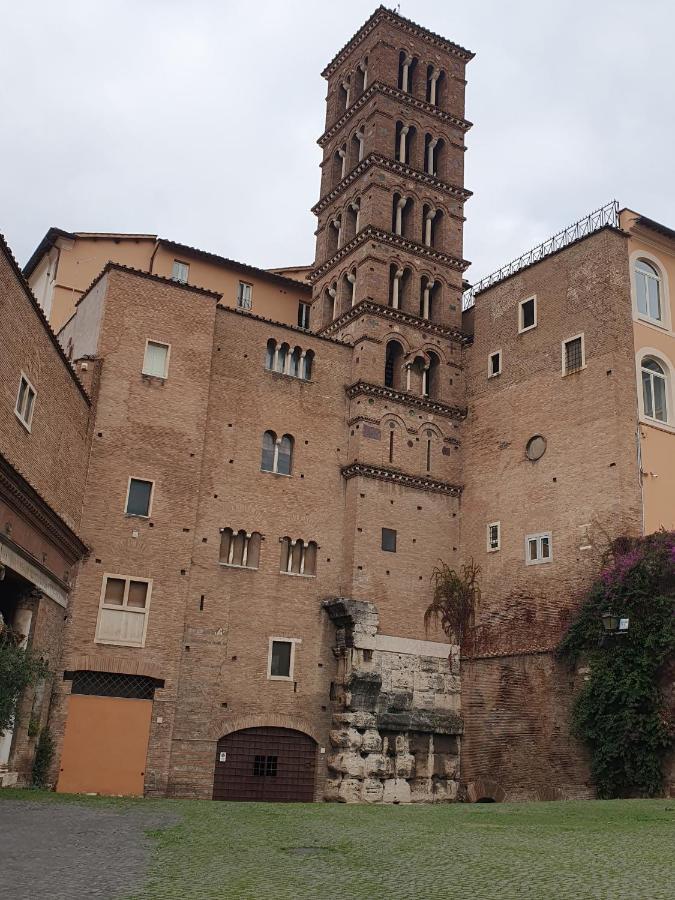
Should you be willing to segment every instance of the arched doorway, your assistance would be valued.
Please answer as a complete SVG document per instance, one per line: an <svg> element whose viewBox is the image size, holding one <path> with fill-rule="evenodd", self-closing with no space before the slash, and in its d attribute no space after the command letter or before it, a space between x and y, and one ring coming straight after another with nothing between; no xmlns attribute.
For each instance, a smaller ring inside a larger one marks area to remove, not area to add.
<svg viewBox="0 0 675 900"><path fill-rule="evenodd" d="M287 802L312 802L314 798L317 744L313 739L304 733L290 729L274 727L245 728L231 733L218 740L215 766L213 800Z"/></svg>

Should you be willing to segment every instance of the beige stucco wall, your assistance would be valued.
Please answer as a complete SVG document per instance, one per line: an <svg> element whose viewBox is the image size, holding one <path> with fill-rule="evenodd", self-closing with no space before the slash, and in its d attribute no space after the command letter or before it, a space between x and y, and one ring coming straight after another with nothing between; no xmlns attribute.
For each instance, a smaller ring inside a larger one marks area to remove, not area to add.
<svg viewBox="0 0 675 900"><path fill-rule="evenodd" d="M643 476L644 527L646 534L662 528L675 529L675 333L672 326L675 321L675 241L649 228L636 224L638 214L625 209L622 213L622 227L630 232L629 249L634 346L636 359L637 407L640 420L639 435ZM640 370L640 361L646 354L658 358L668 370L668 423L658 423L644 416ZM663 327L641 320L637 311L634 274L634 262L642 257L659 269L661 275L663 314Z"/></svg>

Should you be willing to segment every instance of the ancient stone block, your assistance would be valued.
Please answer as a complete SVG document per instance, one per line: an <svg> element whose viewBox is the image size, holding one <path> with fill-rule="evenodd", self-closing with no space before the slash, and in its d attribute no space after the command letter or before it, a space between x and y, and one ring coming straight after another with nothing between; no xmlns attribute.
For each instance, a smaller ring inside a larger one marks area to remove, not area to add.
<svg viewBox="0 0 675 900"><path fill-rule="evenodd" d="M387 769L386 758L381 754L373 753L367 755L364 760L364 771L366 776L371 776L384 777L387 773Z"/></svg>
<svg viewBox="0 0 675 900"><path fill-rule="evenodd" d="M411 802L411 788L407 781L399 778L400 779L387 779L384 783L384 787L382 800L386 803L407 803Z"/></svg>
<svg viewBox="0 0 675 900"><path fill-rule="evenodd" d="M382 801L384 790L382 782L377 778L366 778L363 783L361 797L364 802L371 803L377 803Z"/></svg>
<svg viewBox="0 0 675 900"><path fill-rule="evenodd" d="M362 736L362 750L368 752L381 752L383 743L381 736L375 728L368 728Z"/></svg>
<svg viewBox="0 0 675 900"><path fill-rule="evenodd" d="M395 758L395 773L398 778L407 778L411 777L414 771L415 759L410 753L400 753Z"/></svg>
<svg viewBox="0 0 675 900"><path fill-rule="evenodd" d="M338 798L340 802L353 803L360 802L361 798L362 783L359 779L353 778L343 778L338 789Z"/></svg>

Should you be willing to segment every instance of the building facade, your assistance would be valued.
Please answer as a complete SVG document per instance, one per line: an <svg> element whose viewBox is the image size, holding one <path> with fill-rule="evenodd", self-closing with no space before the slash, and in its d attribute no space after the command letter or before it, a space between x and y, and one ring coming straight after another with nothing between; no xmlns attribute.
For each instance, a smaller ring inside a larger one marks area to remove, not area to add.
<svg viewBox="0 0 675 900"><path fill-rule="evenodd" d="M588 797L592 791L584 750L569 736L570 702L579 673L562 669L552 653L612 537L675 527L675 357L670 279L675 278L675 232L613 203L467 291L462 235L464 217L465 69L473 54L381 6L324 70L328 90L314 267L266 272L147 235L75 235L51 229L26 268L31 283L92 403L79 532L89 549L73 589L51 709L57 752L53 776L59 790L210 798L391 802ZM461 647L423 624L439 560L455 568L472 560L480 566L482 599ZM252 286L252 305L239 302L242 281Z"/></svg>

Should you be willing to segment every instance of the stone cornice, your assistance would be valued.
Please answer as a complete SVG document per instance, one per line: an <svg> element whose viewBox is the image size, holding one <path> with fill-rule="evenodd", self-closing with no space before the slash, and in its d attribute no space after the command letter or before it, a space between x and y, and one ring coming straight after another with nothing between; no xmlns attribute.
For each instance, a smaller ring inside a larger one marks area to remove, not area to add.
<svg viewBox="0 0 675 900"><path fill-rule="evenodd" d="M318 215L338 197L342 194L362 175L372 168L384 169L406 178L412 179L423 185L448 194L462 203L472 196L472 192L412 167L389 158L379 153L371 153L361 161L358 165L312 208L313 214Z"/></svg>
<svg viewBox="0 0 675 900"><path fill-rule="evenodd" d="M418 257L445 265L459 272L463 272L470 266L470 261L462 260L410 239L376 227L371 224L362 229L346 244L314 270L309 277L310 284L315 282L334 267L360 245L370 240L374 240L384 244L389 244Z"/></svg>
<svg viewBox="0 0 675 900"><path fill-rule="evenodd" d="M48 537L72 564L81 558L88 552L88 548L68 525L29 483L21 473L17 471L5 457L0 454L0 497L34 528Z"/></svg>
<svg viewBox="0 0 675 900"><path fill-rule="evenodd" d="M475 55L462 47L400 15L392 10L380 5L371 16L349 41L335 56L322 72L324 78L330 77L352 51L362 43L381 21L386 21L407 33L421 39L432 46L460 59L468 63Z"/></svg>
<svg viewBox="0 0 675 900"><path fill-rule="evenodd" d="M328 336L344 327L355 319L365 314L372 315L401 324L409 325L429 334L464 344L471 343L471 337L457 328L441 325L392 307L376 303L368 298L363 300L336 319L323 329L320 334ZM362 337L357 340L368 339Z"/></svg>
<svg viewBox="0 0 675 900"><path fill-rule="evenodd" d="M348 397L352 399L358 396L367 396L396 402L408 407L412 407L447 418L461 421L465 419L467 414L467 408L454 406L430 398L424 397L407 392L363 381L359 381L345 388Z"/></svg>
<svg viewBox="0 0 675 900"><path fill-rule="evenodd" d="M331 140L366 104L375 94L381 94L392 98L406 106L423 112L440 122L455 129L464 134L472 127L472 123L442 110L438 107L390 85L375 81L367 89L334 124L319 137L317 142L323 149Z"/></svg>
<svg viewBox="0 0 675 900"><path fill-rule="evenodd" d="M379 480L409 488L458 497L462 491L462 487L445 481L424 476L409 474L396 469L356 462L344 466L341 470L343 477L348 480L355 477L364 477Z"/></svg>

